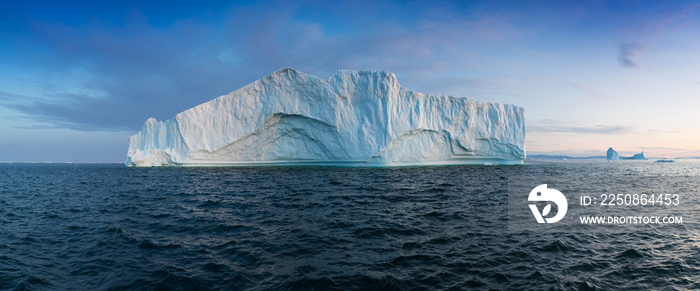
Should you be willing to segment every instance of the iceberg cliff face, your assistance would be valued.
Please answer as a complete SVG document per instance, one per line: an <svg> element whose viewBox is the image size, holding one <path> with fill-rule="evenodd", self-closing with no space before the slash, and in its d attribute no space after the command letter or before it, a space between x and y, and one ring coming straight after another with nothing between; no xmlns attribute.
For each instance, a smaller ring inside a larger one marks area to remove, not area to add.
<svg viewBox="0 0 700 291"><path fill-rule="evenodd" d="M331 164L357 166L381 166L429 164L523 163L525 131L523 108L511 105L481 102L441 95L424 94L408 90L400 86L394 74L385 72L340 70L326 81L289 68L285 68L229 94L189 109L164 122L148 119L140 132L130 138L126 166L200 165Z"/></svg>

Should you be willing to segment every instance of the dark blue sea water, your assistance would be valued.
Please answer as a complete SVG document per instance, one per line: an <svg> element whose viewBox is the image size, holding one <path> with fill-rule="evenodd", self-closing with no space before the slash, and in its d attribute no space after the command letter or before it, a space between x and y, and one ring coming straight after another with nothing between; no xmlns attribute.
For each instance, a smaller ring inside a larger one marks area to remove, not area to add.
<svg viewBox="0 0 700 291"><path fill-rule="evenodd" d="M700 176L699 162L654 163L641 161L599 162L531 162L522 166L455 166L376 169L301 167L245 168L128 168L121 165L83 164L0 164L0 289L31 290L55 289L90 290L154 289L165 290L352 289L420 290L499 289L700 289L700 234L693 232L671 232L521 234L508 232L508 178L512 176L601 175L661 175ZM700 205L684 205L694 209Z"/></svg>

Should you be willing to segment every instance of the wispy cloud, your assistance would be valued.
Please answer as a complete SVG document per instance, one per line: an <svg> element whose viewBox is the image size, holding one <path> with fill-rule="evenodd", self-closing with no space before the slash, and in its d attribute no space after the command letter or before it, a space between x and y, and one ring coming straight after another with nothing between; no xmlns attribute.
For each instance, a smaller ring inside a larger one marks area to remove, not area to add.
<svg viewBox="0 0 700 291"><path fill-rule="evenodd" d="M618 60L620 66L628 68L635 68L640 65L634 60L634 55L643 50L647 46L637 43L627 43L619 45Z"/></svg>
<svg viewBox="0 0 700 291"><path fill-rule="evenodd" d="M617 59L620 66L626 68L639 68L639 62L635 59L640 53L654 44L660 36L669 32L688 25L691 22L694 11L700 4L692 4L676 10L665 11L654 16L635 23L628 27L621 35L618 46Z"/></svg>
<svg viewBox="0 0 700 291"><path fill-rule="evenodd" d="M565 133L588 134L622 134L631 133L635 131L634 127L622 125L603 125L581 126L567 122L552 120L542 120L533 122L527 126L526 130L529 132L550 132Z"/></svg>
<svg viewBox="0 0 700 291"><path fill-rule="evenodd" d="M339 69L367 69L390 70L406 78L415 78L425 72L441 72L462 66L471 44L478 43L499 42L520 36L517 26L511 24L506 16L480 15L460 18L446 10L434 11L437 15L425 16L420 7L414 7L415 21L409 22L382 17L394 8L391 3L373 5L377 18L367 20L366 9L349 4L345 7L334 7L335 11L357 16L358 20L349 20L349 25L360 28L347 33L309 18L299 18L300 5L281 1L275 5L256 3L222 12L223 16L211 18L207 15L180 20L167 27L154 27L138 9L134 8L123 23L114 24L99 18L82 25L69 25L29 18L29 34L22 32L10 36L32 48L15 54L14 65L27 73L16 81L34 89L32 94L8 92L0 97L0 105L34 116L36 121L82 130L135 130L149 117L166 119L185 109L228 93L283 67L290 66L321 77L329 75Z"/></svg>

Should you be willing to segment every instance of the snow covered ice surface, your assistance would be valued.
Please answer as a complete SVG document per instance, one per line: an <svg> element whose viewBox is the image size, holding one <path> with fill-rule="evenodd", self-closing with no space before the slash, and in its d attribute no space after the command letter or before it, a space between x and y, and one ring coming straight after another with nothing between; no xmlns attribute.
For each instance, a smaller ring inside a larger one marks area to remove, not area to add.
<svg viewBox="0 0 700 291"><path fill-rule="evenodd" d="M430 165L439 164L521 164L525 156L525 124L523 108L512 105L474 101L463 98L414 92L399 85L394 74L388 72L340 70L325 81L289 68L284 68L238 90L177 114L174 118L161 122L151 118L146 121L141 131L129 139L129 147L125 164L129 166L164 166L169 165L192 166L309 165L371 166Z"/></svg>

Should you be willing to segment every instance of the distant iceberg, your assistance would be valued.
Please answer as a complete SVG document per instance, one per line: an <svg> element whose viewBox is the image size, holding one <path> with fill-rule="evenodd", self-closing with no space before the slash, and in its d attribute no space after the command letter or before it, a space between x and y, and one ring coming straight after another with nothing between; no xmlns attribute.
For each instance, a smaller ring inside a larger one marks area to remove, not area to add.
<svg viewBox="0 0 700 291"><path fill-rule="evenodd" d="M611 146L607 151L607 160L618 160L622 159L629 160L629 159L636 160L646 160L643 150L640 154L635 154L631 157L619 157L617 150L616 152Z"/></svg>
<svg viewBox="0 0 700 291"><path fill-rule="evenodd" d="M642 152L638 154L634 154L632 157L626 158L629 159L642 160L646 160L645 155L644 157L644 153L642 150Z"/></svg>
<svg viewBox="0 0 700 291"><path fill-rule="evenodd" d="M178 165L186 166L312 165L383 166L451 164L521 164L526 155L524 144L525 136L525 122L523 108L512 105L473 101L463 98L413 92L399 85L394 74L386 72L341 70L326 80L302 73L290 68L284 68L229 94L189 109L164 122L148 119L140 132L129 138L129 147L125 164L129 166L155 166Z"/></svg>
<svg viewBox="0 0 700 291"><path fill-rule="evenodd" d="M607 151L607 160L619 160L619 157L618 152L616 152L611 146Z"/></svg>

